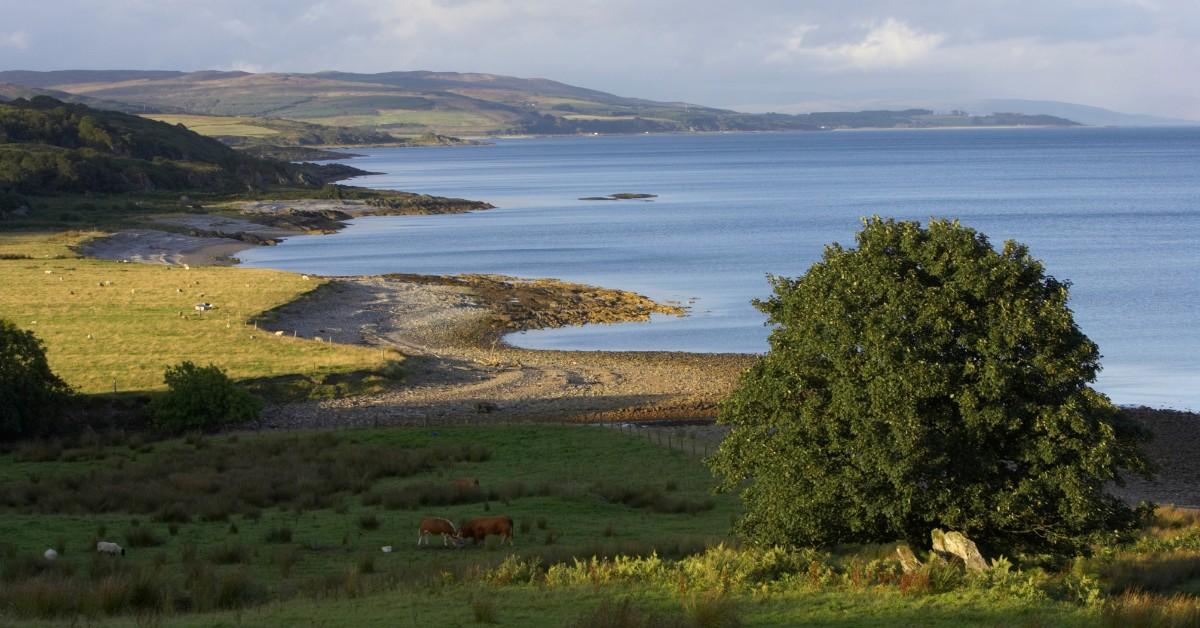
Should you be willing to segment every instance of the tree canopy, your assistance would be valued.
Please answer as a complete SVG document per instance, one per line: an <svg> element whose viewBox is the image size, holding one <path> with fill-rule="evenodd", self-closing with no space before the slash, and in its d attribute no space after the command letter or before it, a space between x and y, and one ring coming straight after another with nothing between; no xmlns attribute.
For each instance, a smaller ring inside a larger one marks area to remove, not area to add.
<svg viewBox="0 0 1200 628"><path fill-rule="evenodd" d="M719 420L732 428L710 463L722 490L740 490L747 509L737 524L738 532L753 543L810 546L902 540L925 547L934 526L962 531L996 551L1079 550L1095 533L1127 530L1136 524L1138 513L1104 491L1124 471L1149 474L1149 466L1137 447L1145 433L1124 421L1109 400L1089 387L1100 367L1098 347L1080 331L1068 306L1068 284L1051 277L1023 245L1009 241L997 252L984 235L952 221L908 222L875 218L866 220L853 249L831 244L804 276L795 279L772 277L773 297L756 303L774 325L769 352L742 376L738 388L722 406Z"/></svg>
<svg viewBox="0 0 1200 628"><path fill-rule="evenodd" d="M51 371L46 360L42 343L32 332L21 329L9 321L0 318L0 441L40 435L48 431L58 423L59 415L71 392L69 386Z"/></svg>
<svg viewBox="0 0 1200 628"><path fill-rule="evenodd" d="M75 192L110 193L157 190L191 190L226 192L273 186L315 187L364 172L345 165L294 164L242 154L212 138L205 137L183 127L123 113L92 108L81 104L67 104L44 95L0 104L0 191L31 194Z"/></svg>
<svg viewBox="0 0 1200 628"><path fill-rule="evenodd" d="M262 401L232 381L224 371L215 365L200 367L189 361L185 361L166 370L163 378L169 390L151 403L151 412L157 424L163 428L175 431L216 429L224 425L252 421L259 417L263 406Z"/></svg>

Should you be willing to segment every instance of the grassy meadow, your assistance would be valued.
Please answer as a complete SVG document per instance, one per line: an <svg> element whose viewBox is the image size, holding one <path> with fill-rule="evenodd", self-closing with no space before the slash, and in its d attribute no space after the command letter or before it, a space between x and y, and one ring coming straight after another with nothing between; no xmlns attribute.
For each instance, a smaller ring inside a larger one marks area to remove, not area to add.
<svg viewBox="0 0 1200 628"><path fill-rule="evenodd" d="M401 359L396 353L275 335L255 328L253 319L273 308L293 300L324 283L319 280L305 280L299 275L275 271L218 267L183 269L178 267L121 263L77 258L70 247L96 233L80 232L53 233L9 232L0 234L0 315L35 333L45 344L52 369L81 392L134 392L161 389L164 368L184 360L219 365L235 378L249 379L299 375L319 378L329 374L380 369ZM215 309L201 313L192 308L199 302L213 303Z"/></svg>
<svg viewBox="0 0 1200 628"><path fill-rule="evenodd" d="M254 118L242 116L219 116L176 114L156 114L142 116L171 124L181 124L191 130L206 136L226 136L262 138L279 134L278 130L258 125Z"/></svg>
<svg viewBox="0 0 1200 628"><path fill-rule="evenodd" d="M385 429L202 436L153 442L134 437L87 435L73 440L23 443L0 455L0 625L183 626L690 626L1191 626L1200 620L1200 515L1166 509L1137 542L1098 548L1092 557L1058 562L1028 556L1018 568L1005 559L988 575L965 575L958 567L930 565L918 573L902 574L891 545L793 551L741 548L727 534L738 500L708 494L711 478L698 458L603 426L531 425ZM416 523L427 514L459 521L475 516L510 515L517 524L513 546L490 541L460 549L416 546ZM124 558L96 555L96 540L117 541L129 551ZM479 479L479 489L454 489L455 479ZM61 554L53 563L40 558L47 547Z"/></svg>

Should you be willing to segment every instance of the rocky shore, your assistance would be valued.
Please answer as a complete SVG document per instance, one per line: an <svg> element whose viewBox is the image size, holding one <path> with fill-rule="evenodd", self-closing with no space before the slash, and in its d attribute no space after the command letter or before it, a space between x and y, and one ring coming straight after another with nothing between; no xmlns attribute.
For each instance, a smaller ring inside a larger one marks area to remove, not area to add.
<svg viewBox="0 0 1200 628"><path fill-rule="evenodd" d="M452 214L491 209L492 205L483 202L410 193L394 192L385 197L365 199L314 199L247 201L232 203L222 211L168 214L150 219L143 229L131 229L93 240L79 248L83 255L100 259L149 263L203 265L229 265L237 263L236 252L255 246L270 246L289 236L308 234L330 234L345 228L349 220L363 216ZM190 203L184 196L180 203Z"/></svg>
<svg viewBox="0 0 1200 628"><path fill-rule="evenodd" d="M712 418L718 404L736 384L738 375L754 361L754 355L640 352L535 351L510 347L500 337L511 331L585 323L645 320L653 312L680 314L680 309L661 305L637 294L548 280L523 280L491 276L434 277L395 275L383 277L339 277L309 296L270 313L269 329L332 341L396 348L410 356L407 379L399 389L379 395L278 405L267 411L260 427L279 429L315 427L474 422L483 420L614 421Z"/></svg>

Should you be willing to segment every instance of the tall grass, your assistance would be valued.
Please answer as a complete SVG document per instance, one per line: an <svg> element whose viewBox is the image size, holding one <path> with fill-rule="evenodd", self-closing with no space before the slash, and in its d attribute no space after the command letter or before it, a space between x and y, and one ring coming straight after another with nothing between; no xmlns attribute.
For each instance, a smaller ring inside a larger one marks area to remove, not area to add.
<svg viewBox="0 0 1200 628"><path fill-rule="evenodd" d="M346 441L328 433L218 443L197 437L157 454L82 474L66 474L44 479L9 482L0 485L0 506L32 513L91 513L122 512L151 514L157 521L186 522L194 517L204 522L227 521L233 514L255 515L264 507L289 507L308 510L333 507L347 496L364 493L377 480L410 476L459 462L486 459L487 449L474 444L446 445L406 449ZM405 490L387 503L421 504L432 503L422 492ZM153 544L152 534L142 529L130 545Z"/></svg>
<svg viewBox="0 0 1200 628"><path fill-rule="evenodd" d="M1142 592L1128 592L1106 601L1101 610L1102 625L1113 628L1192 628L1200 625L1200 598L1179 594L1168 596Z"/></svg>

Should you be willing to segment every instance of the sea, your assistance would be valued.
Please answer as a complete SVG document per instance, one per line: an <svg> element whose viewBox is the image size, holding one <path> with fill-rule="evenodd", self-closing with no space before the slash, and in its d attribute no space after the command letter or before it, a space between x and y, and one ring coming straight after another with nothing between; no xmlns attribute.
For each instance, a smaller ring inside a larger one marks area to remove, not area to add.
<svg viewBox="0 0 1200 628"><path fill-rule="evenodd" d="M604 136L504 139L476 147L354 149L364 155L344 163L381 174L353 179L352 184L488 201L497 209L454 215L359 218L335 235L292 237L275 247L260 247L239 253L244 265L326 275L404 273L493 273L524 277L548 277L629 290L689 307L687 317L655 316L650 322L587 326L515 333L507 341L521 347L552 349L765 352L770 329L751 301L770 296L768 275L801 276L829 243L851 245L864 217L874 215L904 219L953 218L986 234L997 248L1010 239L1025 243L1053 277L1071 282L1070 305L1080 328L1101 347L1103 370L1095 386L1119 404L1200 410L1200 128L1010 128ZM618 193L655 194L651 200L579 200Z"/></svg>

